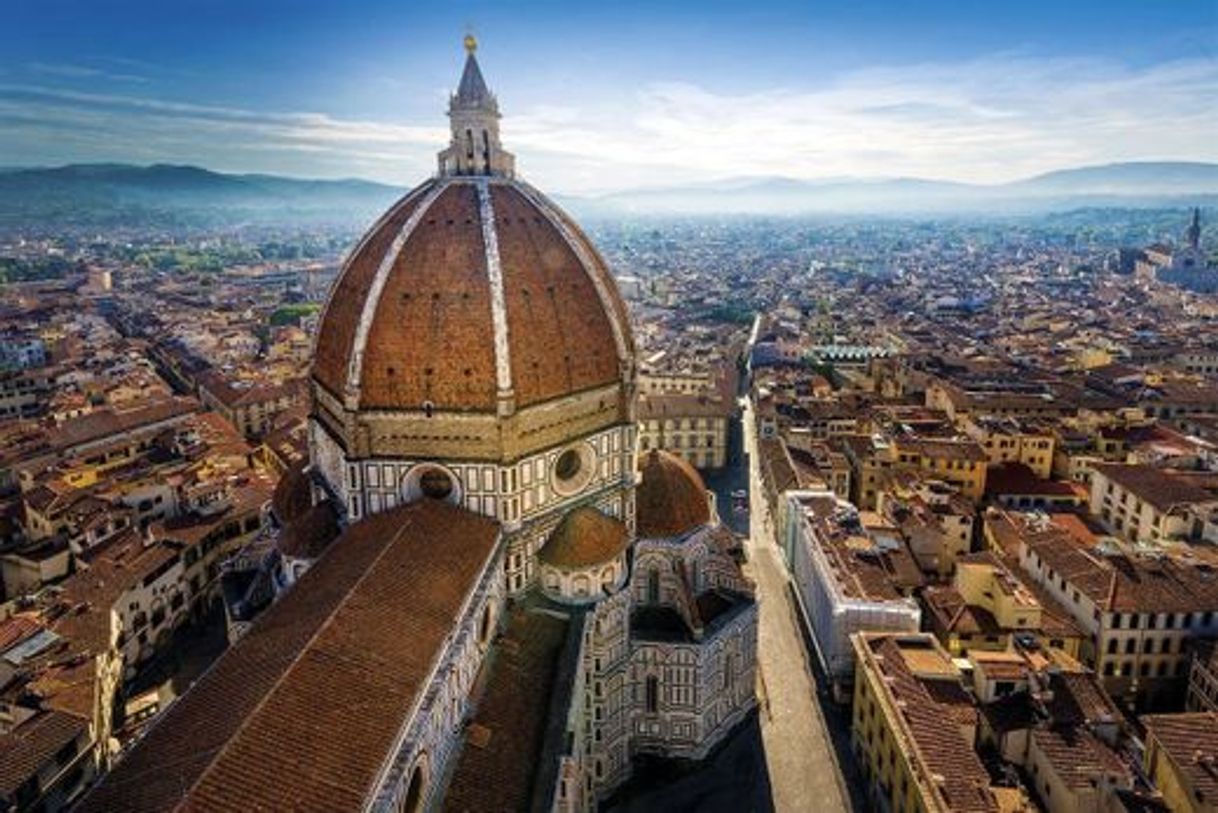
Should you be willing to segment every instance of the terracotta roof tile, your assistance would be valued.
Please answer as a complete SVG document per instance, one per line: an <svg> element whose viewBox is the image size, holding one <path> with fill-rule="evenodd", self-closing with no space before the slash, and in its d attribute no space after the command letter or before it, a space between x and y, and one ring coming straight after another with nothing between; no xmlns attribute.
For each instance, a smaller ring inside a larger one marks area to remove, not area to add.
<svg viewBox="0 0 1218 813"><path fill-rule="evenodd" d="M1144 501L1165 512L1186 505L1218 501L1217 496L1196 485L1187 478L1176 473L1141 464L1094 464L1093 469Z"/></svg>
<svg viewBox="0 0 1218 813"><path fill-rule="evenodd" d="M339 536L340 530L336 513L332 504L328 499L311 507L303 514L283 528L276 542L276 548L282 555L315 560Z"/></svg>
<svg viewBox="0 0 1218 813"><path fill-rule="evenodd" d="M961 725L974 725L979 715L954 672L946 669L951 664L942 653L935 661L943 660L944 673L931 677L919 675L908 663L905 646L895 636L877 636L866 641L875 654L879 667L890 680L887 684L914 741L917 755L929 773L929 783L949 809L958 813L997 813L999 808L990 787L989 775L971 745L961 733ZM941 682L955 684L955 689L944 687L929 688ZM952 719L960 725L944 725L944 719Z"/></svg>
<svg viewBox="0 0 1218 813"><path fill-rule="evenodd" d="M451 628L452 619L488 562L499 535L494 521L429 499L378 514L350 527L287 595L260 616L249 631L164 716L82 803L80 810L158 811L179 808L215 810L348 810L360 807Z"/></svg>
<svg viewBox="0 0 1218 813"><path fill-rule="evenodd" d="M1099 776L1108 776L1122 780L1121 784L1132 784L1131 771L1112 749L1083 727L1040 727L1032 730L1031 736L1037 747L1045 756L1067 787L1074 789L1090 789Z"/></svg>
<svg viewBox="0 0 1218 813"><path fill-rule="evenodd" d="M490 674L485 695L481 698L443 802L443 810L476 813L493 810L520 811L534 809L532 802L542 788L535 787L543 741L547 729L549 700L555 689L569 621L550 612L520 607L513 610L506 629L491 656Z"/></svg>
<svg viewBox="0 0 1218 813"><path fill-rule="evenodd" d="M57 711L42 712L18 725L15 729L0 736L0 799L12 798L20 786L39 771L62 748L88 730L88 721L82 717Z"/></svg>
<svg viewBox="0 0 1218 813"><path fill-rule="evenodd" d="M1211 807L1218 801L1218 713L1210 712L1189 713L1142 716L1141 722L1145 724L1149 737L1158 742L1184 780L1190 785L1189 789L1197 800Z"/></svg>

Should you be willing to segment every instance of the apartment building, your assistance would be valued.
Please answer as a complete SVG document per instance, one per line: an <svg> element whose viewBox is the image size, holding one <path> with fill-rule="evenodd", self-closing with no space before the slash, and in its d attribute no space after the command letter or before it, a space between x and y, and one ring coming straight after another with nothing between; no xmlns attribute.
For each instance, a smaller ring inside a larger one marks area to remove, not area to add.
<svg viewBox="0 0 1218 813"><path fill-rule="evenodd" d="M1198 480L1185 474L1140 464L1098 464L1093 467L1089 505L1091 513L1099 517L1116 534L1128 541L1141 544L1157 544L1167 540L1195 538L1202 535L1206 521L1218 508L1218 482L1208 489L1198 485Z"/></svg>
<svg viewBox="0 0 1218 813"><path fill-rule="evenodd" d="M1218 713L1209 711L1180 714L1151 715L1140 718L1146 729L1144 769L1162 795L1166 807L1174 813L1216 813L1218 807Z"/></svg>
<svg viewBox="0 0 1218 813"><path fill-rule="evenodd" d="M1181 691L1190 665L1189 647L1194 639L1218 636L1218 572L1210 566L1161 554L1137 554L1109 546L1083 547L1062 533L1039 527L1023 535L1017 558L1022 569L1067 610L1086 635L1080 657L1101 676L1106 689L1120 701L1151 707Z"/></svg>
<svg viewBox="0 0 1218 813"><path fill-rule="evenodd" d="M877 511L898 526L923 572L943 577L951 576L959 558L972 549L976 511L971 501L964 497L956 486L929 476L924 471L907 467L897 467L883 471L877 502Z"/></svg>
<svg viewBox="0 0 1218 813"><path fill-rule="evenodd" d="M727 461L729 423L735 405L716 395L665 392L639 396L637 403L638 435L640 453L656 449L676 454L698 469L712 469L724 467Z"/></svg>
<svg viewBox="0 0 1218 813"><path fill-rule="evenodd" d="M873 512L861 512L828 489L817 491L793 491L786 494L780 517L779 539L793 579L799 606L812 633L816 652L836 692L843 693L854 675L855 658L849 636L860 631L918 631L922 612L912 593L923 584L922 574L896 529Z"/></svg>
<svg viewBox="0 0 1218 813"><path fill-rule="evenodd" d="M962 429L979 444L992 464L1011 462L1021 463L1029 467L1037 477L1047 479L1052 472L1055 441L1052 431L1046 426L1012 417L966 416L962 422Z"/></svg>
<svg viewBox="0 0 1218 813"><path fill-rule="evenodd" d="M963 495L978 502L985 492L987 455L980 445L972 439L949 439L900 436L891 440L890 459L895 463L913 465L922 469L933 476L958 486Z"/></svg>
<svg viewBox="0 0 1218 813"><path fill-rule="evenodd" d="M992 813L1022 809L1017 788L996 788L975 749L979 722L978 712L949 653L930 634L913 632L904 634L862 632L851 638L857 664L853 698L851 744L867 784L866 793L873 810L884 812L921 811L928 813Z"/></svg>

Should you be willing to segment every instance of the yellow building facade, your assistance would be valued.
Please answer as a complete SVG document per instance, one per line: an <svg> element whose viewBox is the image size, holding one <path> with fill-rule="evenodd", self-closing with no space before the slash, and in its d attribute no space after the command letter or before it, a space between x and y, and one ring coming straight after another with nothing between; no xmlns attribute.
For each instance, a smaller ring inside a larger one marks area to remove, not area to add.
<svg viewBox="0 0 1218 813"><path fill-rule="evenodd" d="M890 448L895 462L916 466L937 478L958 486L963 495L978 502L985 492L987 457L979 445L972 441L894 438Z"/></svg>

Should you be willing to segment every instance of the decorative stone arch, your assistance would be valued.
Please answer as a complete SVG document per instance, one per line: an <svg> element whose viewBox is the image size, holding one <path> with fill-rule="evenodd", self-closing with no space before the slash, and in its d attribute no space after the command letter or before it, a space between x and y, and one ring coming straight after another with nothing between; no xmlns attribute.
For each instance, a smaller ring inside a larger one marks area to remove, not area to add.
<svg viewBox="0 0 1218 813"><path fill-rule="evenodd" d="M402 503L409 503L428 498L446 501L454 505L460 505L463 497L463 488L460 478L449 468L438 463L429 462L413 465L401 478L399 490Z"/></svg>
<svg viewBox="0 0 1218 813"><path fill-rule="evenodd" d="M396 809L396 813L420 813L424 811L429 788L430 774L430 767L428 755L424 751L415 760L406 778Z"/></svg>

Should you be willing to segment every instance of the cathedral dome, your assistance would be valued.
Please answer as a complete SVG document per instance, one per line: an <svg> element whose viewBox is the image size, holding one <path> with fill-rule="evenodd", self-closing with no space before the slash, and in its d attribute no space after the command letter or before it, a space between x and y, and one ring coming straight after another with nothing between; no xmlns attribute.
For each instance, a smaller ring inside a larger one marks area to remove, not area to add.
<svg viewBox="0 0 1218 813"><path fill-rule="evenodd" d="M680 536L710 521L710 509L705 485L697 471L686 461L667 452L651 450L640 465L641 480L636 489L636 523L638 536L655 538Z"/></svg>
<svg viewBox="0 0 1218 813"><path fill-rule="evenodd" d="M583 506L573 510L562 519L538 554L539 561L543 564L567 570L583 569L612 562L625 550L629 542L629 532L624 524L592 507Z"/></svg>
<svg viewBox="0 0 1218 813"><path fill-rule="evenodd" d="M469 433L471 416L488 415L503 418L530 407L628 381L633 373L633 346L626 308L606 264L577 225L549 199L515 177L515 158L500 145L498 101L483 79L470 37L464 72L449 104L451 145L439 154L439 174L404 196L375 224L349 256L334 285L320 321L312 373L315 395L333 415L332 430L341 435L360 435L342 415L364 412L458 416ZM397 440L429 433L402 430Z"/></svg>
<svg viewBox="0 0 1218 813"><path fill-rule="evenodd" d="M349 409L502 414L617 382L633 352L627 313L611 274L585 235L558 207L522 181L492 175L442 175L409 192L370 230L350 256L333 287L319 327L313 371L314 381Z"/></svg>

